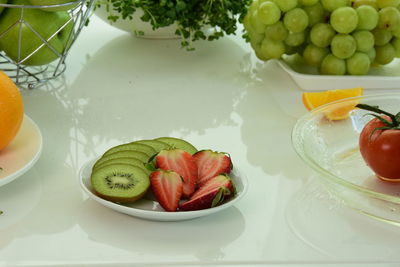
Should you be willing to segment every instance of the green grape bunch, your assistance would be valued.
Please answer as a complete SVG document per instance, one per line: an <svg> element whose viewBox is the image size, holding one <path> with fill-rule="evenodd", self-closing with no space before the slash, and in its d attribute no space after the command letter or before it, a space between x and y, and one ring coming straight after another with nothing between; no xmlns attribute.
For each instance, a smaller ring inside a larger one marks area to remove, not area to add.
<svg viewBox="0 0 400 267"><path fill-rule="evenodd" d="M272 59L279 59L285 56L292 55L301 56L306 64L316 67L321 75L366 75L371 68L391 63L396 58L400 58L400 0L253 0L243 20L246 39L250 44L259 59L265 61Z"/></svg>

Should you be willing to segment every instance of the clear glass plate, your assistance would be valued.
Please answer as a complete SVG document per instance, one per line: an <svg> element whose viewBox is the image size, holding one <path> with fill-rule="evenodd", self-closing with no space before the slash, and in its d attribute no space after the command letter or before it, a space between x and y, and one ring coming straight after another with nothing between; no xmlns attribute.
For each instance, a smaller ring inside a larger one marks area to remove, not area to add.
<svg viewBox="0 0 400 267"><path fill-rule="evenodd" d="M366 75L357 76L351 75L335 76L337 75L320 75L315 67L308 66L298 57L292 56L284 59L277 60L279 66L288 73L301 89L307 91L313 91L362 87L365 89L390 89L399 88L400 80L400 59L396 59L392 62L384 66L371 68L370 72Z"/></svg>
<svg viewBox="0 0 400 267"><path fill-rule="evenodd" d="M299 156L311 167L316 171L324 185L333 193L344 201L349 206L364 214L393 223L400 224L400 183L386 182L378 179L364 161L359 151L358 142L359 135L363 127L372 117L366 115L367 111L356 109L352 110L347 119L336 121L331 121L325 118L324 113L357 102L378 106L383 109L396 114L400 107L400 93L392 93L351 98L327 104L310 112L298 120L292 132L292 143Z"/></svg>
<svg viewBox="0 0 400 267"><path fill-rule="evenodd" d="M167 212L160 206L158 202L148 197L145 197L131 204L121 204L112 202L101 198L96 195L91 185L90 178L92 167L97 159L93 159L86 163L81 169L79 175L79 181L82 188L90 198L103 205L116 211L144 219L159 221L176 221L192 219L212 214L225 209L233 205L244 196L248 188L246 176L244 176L235 169L232 172L230 176L235 183L237 192L236 196L223 204L213 208L195 211L187 211Z"/></svg>

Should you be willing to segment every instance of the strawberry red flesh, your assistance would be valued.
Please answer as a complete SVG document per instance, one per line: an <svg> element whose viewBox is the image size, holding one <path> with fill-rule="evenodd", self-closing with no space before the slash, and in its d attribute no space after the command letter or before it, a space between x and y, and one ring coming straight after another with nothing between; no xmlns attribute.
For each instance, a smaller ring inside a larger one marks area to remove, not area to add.
<svg viewBox="0 0 400 267"><path fill-rule="evenodd" d="M211 208L220 204L226 199L234 195L235 191L233 181L226 175L219 175L212 178L195 192L190 199L181 205L178 209L185 211L190 211Z"/></svg>
<svg viewBox="0 0 400 267"><path fill-rule="evenodd" d="M190 200L182 204L179 209L183 211L190 211L206 209L213 207L213 202L215 206L216 205L221 202L221 197L223 201L224 193L223 194L224 189L222 188L216 188L216 189Z"/></svg>
<svg viewBox="0 0 400 267"><path fill-rule="evenodd" d="M227 173L229 174L232 168L232 164L231 159L226 153L221 152L217 152L210 150L203 150L194 154L193 157L198 167L198 183L200 186L206 183L210 179L222 173Z"/></svg>
<svg viewBox="0 0 400 267"><path fill-rule="evenodd" d="M183 197L187 198L191 196L196 188L198 174L197 166L191 154L187 152L180 149L173 149L171 150L161 150L155 158L155 167L165 170L171 170L179 174L183 179Z"/></svg>
<svg viewBox="0 0 400 267"><path fill-rule="evenodd" d="M183 184L182 179L178 173L171 171L162 170L158 169L158 170L152 172L150 175L151 188L156 198L159 203L165 210L170 212L175 211L178 209L180 199L181 199L183 188Z"/></svg>
<svg viewBox="0 0 400 267"><path fill-rule="evenodd" d="M234 195L235 191L234 185L232 180L228 175L224 174L220 174L220 175L214 177L210 179L197 190L195 192L192 196L191 199L195 198L215 189L218 188L224 187L228 189Z"/></svg>

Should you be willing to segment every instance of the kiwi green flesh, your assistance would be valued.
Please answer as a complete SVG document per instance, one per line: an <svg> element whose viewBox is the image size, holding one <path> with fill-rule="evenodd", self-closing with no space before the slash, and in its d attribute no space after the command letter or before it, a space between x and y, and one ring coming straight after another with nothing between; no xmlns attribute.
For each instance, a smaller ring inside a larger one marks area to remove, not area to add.
<svg viewBox="0 0 400 267"><path fill-rule="evenodd" d="M156 140L138 140L140 141L135 141L135 143L145 144L151 146L156 152L154 153L157 153L161 151L162 150L169 149L171 146L168 144L164 142Z"/></svg>
<svg viewBox="0 0 400 267"><path fill-rule="evenodd" d="M143 197L150 186L150 181L148 175L143 170L138 167L126 164L114 164L99 168L99 169L92 173L91 178L91 184L96 194L105 199L116 202L123 203L131 203Z"/></svg>
<svg viewBox="0 0 400 267"><path fill-rule="evenodd" d="M146 154L142 152L130 150L126 150L124 151L118 151L107 155L103 155L100 159L99 158L95 164L95 166L96 166L105 161L108 160L116 158L125 158L123 157L135 158L139 160L144 163L148 162L149 158L150 157Z"/></svg>
<svg viewBox="0 0 400 267"><path fill-rule="evenodd" d="M103 154L103 156L107 155L120 151L130 150L139 151L144 153L150 157L156 153L156 150L152 147L146 144L144 144L132 142L133 143L128 143L112 147Z"/></svg>
<svg viewBox="0 0 400 267"><path fill-rule="evenodd" d="M161 138L156 138L155 140L164 142L170 145L172 148L181 149L191 154L193 154L197 152L198 151L193 145L186 141L182 139L171 137L159 137Z"/></svg>
<svg viewBox="0 0 400 267"><path fill-rule="evenodd" d="M97 164L96 163L92 170L93 171L95 171L100 168L109 165L116 164L123 163L121 164L126 164L138 167L142 169L147 173L148 171L145 167L144 163L140 160L136 158L128 157L120 157L122 158L117 158L109 159L104 161L104 160Z"/></svg>

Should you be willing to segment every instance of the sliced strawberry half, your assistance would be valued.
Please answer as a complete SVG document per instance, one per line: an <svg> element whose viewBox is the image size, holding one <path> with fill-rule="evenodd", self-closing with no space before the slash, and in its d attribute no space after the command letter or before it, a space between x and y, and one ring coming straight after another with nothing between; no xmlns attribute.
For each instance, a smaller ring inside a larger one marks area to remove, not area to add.
<svg viewBox="0 0 400 267"><path fill-rule="evenodd" d="M179 202L181 198L183 189L183 184L181 176L177 173L173 171L166 170L162 170L158 169L158 170L152 172L150 175L151 188L157 200L164 209L171 212L177 210L179 206Z"/></svg>
<svg viewBox="0 0 400 267"><path fill-rule="evenodd" d="M179 149L174 149L170 150L161 150L155 158L155 167L165 170L170 170L174 171L180 175L183 179L183 197L187 198L191 196L196 188L198 174L197 166L191 154L183 150Z"/></svg>
<svg viewBox="0 0 400 267"><path fill-rule="evenodd" d="M194 154L193 157L195 161L198 168L198 183L200 186L207 182L210 179L222 173L227 173L229 174L232 168L232 164L231 159L228 154L221 152L217 152L210 150L203 150Z"/></svg>
<svg viewBox="0 0 400 267"><path fill-rule="evenodd" d="M228 175L222 174L212 178L195 192L189 200L180 205L179 209L185 211L189 211L205 209L214 207L218 205L228 198L235 194L235 188L233 182Z"/></svg>
<svg viewBox="0 0 400 267"><path fill-rule="evenodd" d="M220 174L210 179L203 185L197 190L195 192L190 199L196 198L197 197L214 189L217 188L225 187L225 188L229 189L230 194L234 195L236 192L235 186L232 180L229 176L228 174Z"/></svg>
<svg viewBox="0 0 400 267"><path fill-rule="evenodd" d="M230 191L228 189L221 187L223 188L216 188L209 192L188 201L187 201L180 206L180 210L185 211L192 211L206 209L211 208L216 206L223 201L226 193L226 190Z"/></svg>

